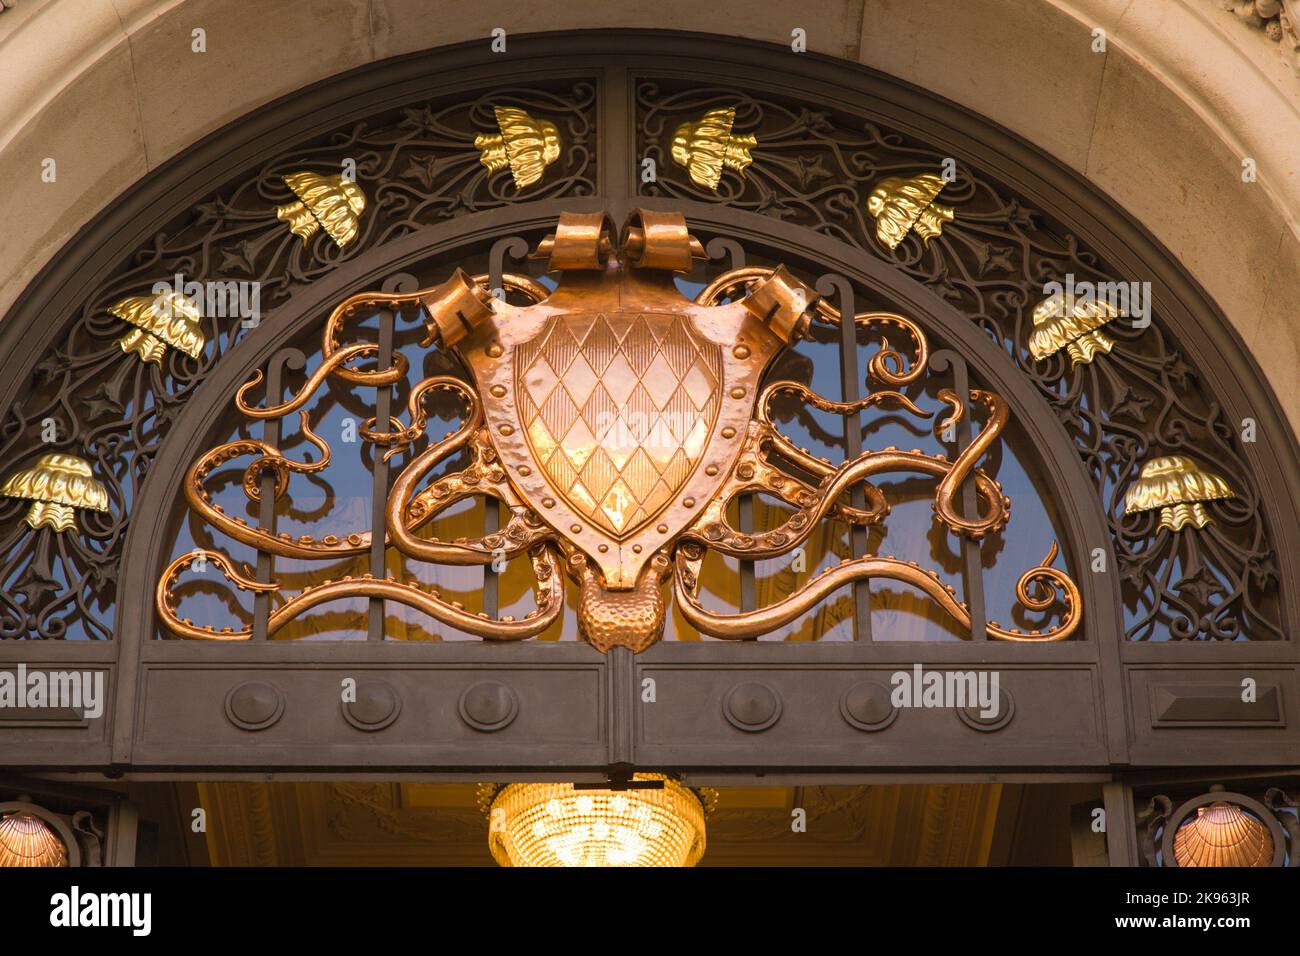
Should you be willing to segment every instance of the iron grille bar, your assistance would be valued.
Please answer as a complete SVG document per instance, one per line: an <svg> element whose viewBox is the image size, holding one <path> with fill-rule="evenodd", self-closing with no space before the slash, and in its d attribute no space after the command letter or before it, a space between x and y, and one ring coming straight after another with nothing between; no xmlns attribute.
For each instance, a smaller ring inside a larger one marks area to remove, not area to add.
<svg viewBox="0 0 1300 956"><path fill-rule="evenodd" d="M824 296L837 295L841 322L840 354L843 402L853 402L860 399L854 290L849 280L838 273L828 273L819 278L816 286L818 293ZM857 581L853 583L855 640L872 641L869 581ZM851 460L862 454L862 415L856 411L844 416L845 460ZM867 554L868 535L866 528L854 524L850 530L851 557L860 558ZM866 507L865 491L859 482L850 492L851 507L862 510Z"/></svg>
<svg viewBox="0 0 1300 956"><path fill-rule="evenodd" d="M377 445L372 447L372 487L370 572L376 579L386 577L385 533L389 467L382 454L383 449ZM387 369L392 365L395 315L392 311L382 310L379 317L377 370ZM368 599L368 641L380 641L384 640L385 626L384 622L385 602L380 596ZM388 430L394 385L376 389L376 422L378 427Z"/></svg>
<svg viewBox="0 0 1300 956"><path fill-rule="evenodd" d="M488 259L489 264L488 271L489 287L493 294L504 299L504 259L507 254L517 259L526 256L528 252L528 244L522 237L512 236L497 241L491 246ZM496 617L499 612L499 575L494 569L492 564L483 565L483 611L491 617ZM490 535L500 530L502 502L490 496L484 498L484 535Z"/></svg>
<svg viewBox="0 0 1300 956"><path fill-rule="evenodd" d="M307 357L297 348L287 348L274 353L268 361L267 373L266 408L279 404L283 393L283 371L286 366L300 369L305 367ZM273 536L276 531L276 517L275 476L269 470L260 475L259 526ZM267 593L255 595L251 641L259 641L267 639L272 596ZM280 420L274 416L263 420L262 440L271 447L279 449L281 437ZM274 557L270 552L258 551L256 579L265 582L271 581L274 570Z"/></svg>
<svg viewBox="0 0 1300 956"><path fill-rule="evenodd" d="M960 539L963 562L964 595L970 612L970 636L973 641L987 641L983 575L980 544L962 534ZM972 440L970 388L968 368L964 358L950 348L934 352L931 358L930 367L939 373L951 368L954 390L965 402L967 410L955 427L953 459L962 453ZM978 513L977 489L973 475L961 486L962 513L969 518Z"/></svg>
<svg viewBox="0 0 1300 956"><path fill-rule="evenodd" d="M738 562L739 582L739 608L743 613L757 609L756 571L754 560L741 558ZM745 267L746 259L744 249L737 241L720 236L709 241L706 251L711 260L726 257L728 271ZM738 528L742 533L751 534L755 529L754 494L742 494L737 497L738 515Z"/></svg>

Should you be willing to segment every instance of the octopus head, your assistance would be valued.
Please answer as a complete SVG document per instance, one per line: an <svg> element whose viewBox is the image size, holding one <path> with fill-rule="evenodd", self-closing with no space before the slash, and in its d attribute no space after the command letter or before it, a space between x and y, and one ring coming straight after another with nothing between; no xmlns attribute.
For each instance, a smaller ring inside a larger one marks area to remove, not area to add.
<svg viewBox="0 0 1300 956"><path fill-rule="evenodd" d="M604 654L613 646L624 646L637 654L661 639L665 619L666 607L662 587L669 573L670 563L664 553L657 553L647 562L635 586L627 590L612 590L606 587L603 577L580 553L570 558L570 567L579 585L579 596L577 612L580 631L587 641Z"/></svg>

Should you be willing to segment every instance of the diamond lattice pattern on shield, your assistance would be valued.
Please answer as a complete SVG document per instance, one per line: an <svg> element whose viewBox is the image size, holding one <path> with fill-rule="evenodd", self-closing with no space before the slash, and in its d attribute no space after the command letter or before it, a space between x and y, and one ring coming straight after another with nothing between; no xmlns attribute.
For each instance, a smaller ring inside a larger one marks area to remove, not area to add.
<svg viewBox="0 0 1300 956"><path fill-rule="evenodd" d="M552 319L543 332L516 352L516 391L521 420L534 456L555 489L578 511L616 537L625 537L655 515L684 485L704 453L718 411L722 361L718 346L700 339L683 316L670 313L565 315Z"/></svg>

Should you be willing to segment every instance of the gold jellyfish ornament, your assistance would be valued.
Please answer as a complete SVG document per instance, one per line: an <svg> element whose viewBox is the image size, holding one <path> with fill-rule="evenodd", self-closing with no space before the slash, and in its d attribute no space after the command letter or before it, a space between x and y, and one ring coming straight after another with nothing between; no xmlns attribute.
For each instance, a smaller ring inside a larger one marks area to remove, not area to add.
<svg viewBox="0 0 1300 956"><path fill-rule="evenodd" d="M1203 503L1210 500L1235 498L1235 492L1221 476L1202 467L1188 457L1173 455L1154 458L1143 465L1137 483L1127 491L1125 505L1126 515L1160 508L1160 527L1178 532L1189 523L1201 529L1212 521Z"/></svg>
<svg viewBox="0 0 1300 956"><path fill-rule="evenodd" d="M1266 867L1271 865L1274 849L1268 827L1233 803L1217 802L1197 809L1196 815L1182 824L1175 835L1174 854L1179 867Z"/></svg>
<svg viewBox="0 0 1300 956"><path fill-rule="evenodd" d="M549 121L535 119L522 109L511 107L494 107L499 134L482 134L475 137L474 145L480 152L480 163L492 174L509 167L515 186L521 190L539 181L546 167L554 163L562 153L557 127Z"/></svg>
<svg viewBox="0 0 1300 956"><path fill-rule="evenodd" d="M1033 359L1040 360L1065 349L1073 365L1090 363L1098 351L1110 353L1115 342L1101 330L1104 326L1118 317L1118 310L1112 305L1098 298L1089 298L1067 303L1063 293L1058 292L1046 298L1036 306L1032 314L1033 330L1027 343Z"/></svg>
<svg viewBox="0 0 1300 956"><path fill-rule="evenodd" d="M0 818L0 868L41 867L67 867L69 863L67 849L48 824L33 814L18 812Z"/></svg>
<svg viewBox="0 0 1300 956"><path fill-rule="evenodd" d="M292 233L301 237L305 243L322 228L339 247L343 248L354 241L359 231L359 220L366 207L366 196L357 184L341 174L325 176L309 171L287 174L282 179L298 198L298 201L276 207L276 217L289 223Z"/></svg>
<svg viewBox="0 0 1300 956"><path fill-rule="evenodd" d="M192 358L199 358L205 345L205 337L199 322L202 313L192 300L176 291L153 296L137 296L123 299L109 308L110 313L135 327L126 333L118 342L124 353L136 352L143 361L160 364L168 346L176 348Z"/></svg>
<svg viewBox="0 0 1300 956"><path fill-rule="evenodd" d="M953 221L955 214L952 208L934 202L947 181L932 173L923 173L909 178L891 177L882 180L874 187L867 200L867 211L876 219L877 239L891 250L896 249L909 231L914 230L924 244L941 233L944 223Z"/></svg>
<svg viewBox="0 0 1300 956"><path fill-rule="evenodd" d="M46 525L60 533L74 526L76 508L103 512L108 510L108 498L105 486L93 477L89 463L77 456L61 453L50 453L40 457L32 467L12 473L0 487L0 496L29 500L32 504L26 516L27 523L34 530Z"/></svg>
<svg viewBox="0 0 1300 956"><path fill-rule="evenodd" d="M742 174L752 162L750 150L758 144L753 134L732 135L735 118L735 108L719 108L708 111L700 119L683 123L675 131L670 152L674 161L688 170L692 180L696 185L716 191L724 166Z"/></svg>

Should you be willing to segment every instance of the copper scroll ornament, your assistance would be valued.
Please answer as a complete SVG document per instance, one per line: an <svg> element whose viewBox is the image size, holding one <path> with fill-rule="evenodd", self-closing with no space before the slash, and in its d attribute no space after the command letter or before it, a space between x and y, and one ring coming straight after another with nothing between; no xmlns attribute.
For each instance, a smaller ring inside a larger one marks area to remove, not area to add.
<svg viewBox="0 0 1300 956"><path fill-rule="evenodd" d="M684 617L705 635L746 640L782 627L843 585L870 578L890 578L915 586L967 629L970 611L932 570L881 554L842 561L775 605L743 613L712 613L698 601L700 567L707 549L752 560L780 556L799 548L822 518L866 526L884 521L890 507L872 477L895 471L933 477L935 515L951 532L977 539L1004 528L1011 507L998 482L976 466L1009 418L1004 401L991 392L938 393L949 410L935 431L969 414L969 402L985 407L986 423L956 460L917 451L870 450L838 466L811 455L780 434L768 411L775 395L786 392L821 410L844 415L879 404L931 418L896 388L918 380L928 364L927 338L912 321L892 313L860 313L855 322L908 335L916 348L910 360L886 344L869 363L869 378L879 389L857 403L832 403L793 381L759 385L772 359L805 335L813 314L837 324L841 316L783 268L734 270L717 279L693 302L681 296L672 279L704 254L680 214L638 210L617 239L605 214L565 214L534 254L563 276L555 292L526 277L506 276L506 286L534 301L522 308L490 295L485 278L458 272L439 286L409 294L363 293L341 302L326 324L321 364L295 398L269 409L249 404L260 373L235 396L240 412L256 420L299 412L303 433L320 451L317 462L292 462L267 443L247 438L217 446L193 462L184 482L188 503L204 520L236 541L278 556L333 561L370 550L369 533L291 538L254 527L216 506L205 489L206 476L229 459L254 455L243 476L243 492L257 501L270 474L277 498L286 492L290 473L317 473L330 463L330 445L313 432L304 406L327 378L384 388L406 377L407 362L399 352L388 369L367 372L353 363L378 356L374 343L340 344L344 323L368 310L419 306L426 320L428 346L456 350L473 374L474 386L451 376L432 376L414 386L407 406L411 424L367 422L360 435L392 456L424 436L424 398L438 389L457 393L468 410L459 429L417 454L392 482L386 509L387 542L412 560L480 566L528 552L535 576L536 609L519 619L472 613L415 582L363 575L315 585L279 601L269 617L268 635L316 605L353 595L391 599L486 640L522 640L543 633L561 614L564 573L577 583L580 634L603 652L616 645L642 651L663 635L667 579ZM1016 596L1025 607L1043 612L1062 599L1061 622L1044 631L1020 631L988 623L990 637L1012 641L1063 641L1076 631L1083 615L1079 591L1067 574L1051 566L1058 550L1054 542L1044 562L1021 575ZM157 584L156 607L166 628L185 639L247 640L252 630L217 629L179 618L173 589L182 571L204 556L242 589L278 593L277 583L253 580L222 555L199 550L176 557ZM500 499L510 512L502 530L479 538L444 541L416 536L419 528L458 500L483 495ZM729 524L725 505L737 495L762 492L795 509L780 527L746 533ZM963 515L953 505L968 478L978 490L979 514ZM465 452L469 464L456 472L434 475L441 461ZM849 492L860 485L866 492L865 508L850 507ZM785 461L817 479L813 484L782 466Z"/></svg>

